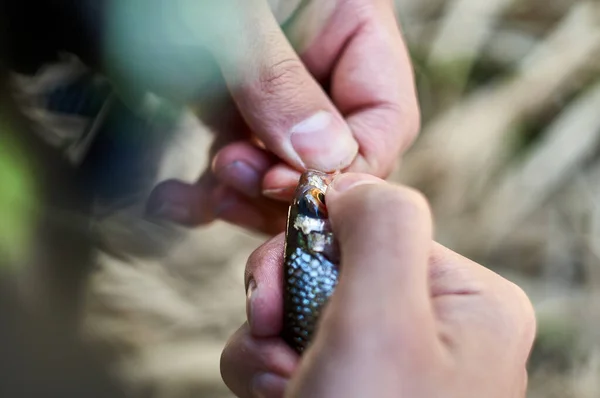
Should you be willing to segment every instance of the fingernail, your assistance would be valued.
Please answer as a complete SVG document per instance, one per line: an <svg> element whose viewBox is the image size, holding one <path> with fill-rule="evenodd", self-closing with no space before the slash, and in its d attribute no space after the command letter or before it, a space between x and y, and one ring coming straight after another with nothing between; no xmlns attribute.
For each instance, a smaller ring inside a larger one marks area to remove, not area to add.
<svg viewBox="0 0 600 398"><path fill-rule="evenodd" d="M345 174L341 174L335 177L328 189L328 192L330 189L339 192L344 192L361 185L372 184L379 184L384 182L384 181L376 177L366 174L348 173Z"/></svg>
<svg viewBox="0 0 600 398"><path fill-rule="evenodd" d="M265 196L272 199L280 201L289 201L293 196L295 189L293 186L288 188L272 189L263 190L262 193Z"/></svg>
<svg viewBox="0 0 600 398"><path fill-rule="evenodd" d="M265 322L264 309L261 310L260 306L264 307L264 303L260 303L261 297L261 289L259 289L254 279L250 279L248 283L246 303L246 307L247 321L252 335L257 338L274 336L272 335L278 331L273 331L271 325Z"/></svg>
<svg viewBox="0 0 600 398"><path fill-rule="evenodd" d="M259 172L246 162L242 161L235 161L215 172L217 177L217 178L227 185L250 197L254 198L259 196L261 183Z"/></svg>
<svg viewBox="0 0 600 398"><path fill-rule="evenodd" d="M255 329L253 313L254 311L254 306L253 301L255 301L256 294L257 290L257 286L254 279L250 279L248 284L247 291L246 308L247 320L251 330L251 333Z"/></svg>
<svg viewBox="0 0 600 398"><path fill-rule="evenodd" d="M280 398L284 396L288 380L280 376L269 373L257 375L253 380L251 390L255 397L262 398Z"/></svg>
<svg viewBox="0 0 600 398"><path fill-rule="evenodd" d="M303 162L305 167L320 170L327 172L342 169L350 165L358 152L358 145L346 123L329 112L321 111L299 123L291 129L291 142L294 149Z"/></svg>

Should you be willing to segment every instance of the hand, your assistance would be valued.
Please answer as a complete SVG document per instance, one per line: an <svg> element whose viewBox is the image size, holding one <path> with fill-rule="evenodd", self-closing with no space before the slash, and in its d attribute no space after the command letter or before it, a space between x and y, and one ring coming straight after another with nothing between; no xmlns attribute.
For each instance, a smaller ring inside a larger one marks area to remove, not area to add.
<svg viewBox="0 0 600 398"><path fill-rule="evenodd" d="M406 188L389 185L374 177L349 173L336 177L326 197L331 222L340 244L342 261L340 281L322 316L315 339L301 359L278 337L282 327L282 274L283 236L277 236L258 249L248 261L246 276L248 291L248 321L231 337L222 355L221 369L225 383L238 397L290 397L376 397L521 398L525 396L527 381L526 363L535 335L535 318L531 304L521 289L489 270L433 242L428 206L421 196Z"/></svg>
<svg viewBox="0 0 600 398"><path fill-rule="evenodd" d="M154 20L146 3L126 15L136 15L136 25L126 21L114 42L119 45L122 63L115 69L129 77L126 81L141 81L163 95L196 101L200 117L218 133L211 152L211 167L192 185L177 181L166 181L156 188L150 200L151 213L191 226L201 225L218 218L256 230L274 234L283 231L288 200L300 174L306 167L329 172L338 169L388 177L399 156L413 141L419 128L419 113L410 61L395 16L393 0L323 0L306 2L285 25L285 34L278 24L265 0L239 0L226 2L204 1L192 9L162 10L161 19Z"/></svg>

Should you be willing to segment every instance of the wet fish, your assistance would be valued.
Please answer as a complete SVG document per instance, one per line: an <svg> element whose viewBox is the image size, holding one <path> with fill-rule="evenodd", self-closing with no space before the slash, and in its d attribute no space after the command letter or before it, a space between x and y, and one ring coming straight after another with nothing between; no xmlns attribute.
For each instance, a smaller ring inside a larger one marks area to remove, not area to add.
<svg viewBox="0 0 600 398"><path fill-rule="evenodd" d="M283 337L287 343L299 353L303 352L310 343L321 313L338 282L339 268L339 249L329 223L325 197L326 190L334 175L310 170L302 174L288 213L284 261L284 322Z"/></svg>

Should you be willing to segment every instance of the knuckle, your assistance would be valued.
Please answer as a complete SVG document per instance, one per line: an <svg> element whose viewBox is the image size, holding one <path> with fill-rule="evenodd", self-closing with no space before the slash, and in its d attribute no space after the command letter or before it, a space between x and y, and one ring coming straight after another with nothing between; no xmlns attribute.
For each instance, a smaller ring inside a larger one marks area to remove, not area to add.
<svg viewBox="0 0 600 398"><path fill-rule="evenodd" d="M517 285L511 282L508 282L513 299L513 305L515 309L515 318L517 330L520 330L521 339L523 343L528 345L532 344L536 334L537 322L534 308L529 298L523 289Z"/></svg>
<svg viewBox="0 0 600 398"><path fill-rule="evenodd" d="M417 137L421 129L421 125L422 121L420 108L415 95L407 100L396 102L390 102L381 105L384 117L382 119L386 125L381 127L380 130L389 130L396 142L394 146L400 154L413 144Z"/></svg>
<svg viewBox="0 0 600 398"><path fill-rule="evenodd" d="M301 87L302 78L305 72L304 66L300 60L296 58L285 58L285 59L265 65L260 72L259 77L259 87L261 92L268 97L278 97L281 92L292 90L299 90Z"/></svg>
<svg viewBox="0 0 600 398"><path fill-rule="evenodd" d="M395 156L388 161L384 163L381 163L377 169L377 175L381 177L382 178L387 178L397 169L399 161L398 156Z"/></svg>
<svg viewBox="0 0 600 398"><path fill-rule="evenodd" d="M260 362L265 368L270 369L275 369L279 367L280 359L280 351L277 349L280 347L274 347L271 345L267 345L261 350L260 355Z"/></svg>
<svg viewBox="0 0 600 398"><path fill-rule="evenodd" d="M517 285L505 279L502 279L503 283L492 297L490 309L493 309L493 318L492 320L493 328L498 337L503 339L513 346L518 347L519 352L528 350L531 346L535 337L536 329L536 319L534 309L532 304L525 292Z"/></svg>
<svg viewBox="0 0 600 398"><path fill-rule="evenodd" d="M361 134L361 147L366 158L365 168L372 174L385 178L391 174L404 153L416 140L421 128L421 119L419 106L415 100L404 103L389 102L378 104L376 112L364 116L357 126L359 130L368 132L368 134Z"/></svg>
<svg viewBox="0 0 600 398"><path fill-rule="evenodd" d="M219 365L221 376L224 381L229 388L234 390L237 388L235 375L239 370L238 362L239 353L247 351L249 349L248 344L248 340L244 338L249 332L249 327L247 323L245 323L229 338L220 356Z"/></svg>

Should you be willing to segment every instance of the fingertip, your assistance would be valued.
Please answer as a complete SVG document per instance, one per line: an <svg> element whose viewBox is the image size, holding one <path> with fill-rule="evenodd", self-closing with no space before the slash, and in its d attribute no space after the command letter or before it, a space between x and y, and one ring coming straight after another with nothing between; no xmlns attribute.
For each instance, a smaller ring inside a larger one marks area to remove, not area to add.
<svg viewBox="0 0 600 398"><path fill-rule="evenodd" d="M274 156L262 149L258 147L249 141L237 141L229 144L220 149L215 155L211 167L213 171L220 169L236 161L244 161L259 171L266 172L273 164L274 160Z"/></svg>
<svg viewBox="0 0 600 398"><path fill-rule="evenodd" d="M252 335L259 337L270 337L279 335L283 326L282 266L284 249L284 235L280 234L268 241L257 249L250 255L246 267L245 283L247 287L248 298L247 307L248 321Z"/></svg>
<svg viewBox="0 0 600 398"><path fill-rule="evenodd" d="M368 213L372 215L386 213L388 218L396 218L409 221L414 219L414 225L423 223L431 218L430 207L426 197L420 192L409 187L391 184L377 177L371 175L359 173L345 173L335 177L327 190L328 206L333 208L333 219L338 211L347 212L346 207L352 208L356 214ZM341 207L337 202L337 195L344 195L344 203ZM355 192L355 188L364 188L359 192Z"/></svg>
<svg viewBox="0 0 600 398"><path fill-rule="evenodd" d="M281 291L279 287L272 288L266 283L257 284L248 298L249 315L248 320L251 330L252 335L256 337L271 337L279 335L282 330L283 324L283 310L281 305L282 299Z"/></svg>
<svg viewBox="0 0 600 398"><path fill-rule="evenodd" d="M199 194L196 186L191 184L176 180L168 180L157 185L151 193L146 203L145 214L149 217L163 219L186 225L193 224L204 224L214 220L214 216L210 210L210 199L203 195Z"/></svg>
<svg viewBox="0 0 600 398"><path fill-rule="evenodd" d="M262 193L269 198L280 201L290 202L302 173L283 164L278 164L269 169L264 176L262 186Z"/></svg>
<svg viewBox="0 0 600 398"><path fill-rule="evenodd" d="M219 181L250 198L258 198L261 193L262 178L272 165L274 161L273 157L263 150L255 146L249 142L237 142L228 145L220 150L215 156L212 163L211 168L213 172Z"/></svg>
<svg viewBox="0 0 600 398"><path fill-rule="evenodd" d="M273 385L270 381L278 381L274 384L282 385L281 380L273 380L272 375L286 380L291 377L298 364L299 357L280 337L270 338L257 338L251 335L248 324L244 324L228 341L221 356L220 363L221 375L225 384L236 396L245 397L252 397L257 392L268 392ZM259 380L265 375L269 375L266 380Z"/></svg>
<svg viewBox="0 0 600 398"><path fill-rule="evenodd" d="M162 219L190 227L204 225L218 219L257 231L263 231L267 225L264 215L236 190L224 185L215 184L202 178L197 184L191 184L176 180L168 180L157 185L150 195L145 210L147 217ZM268 228L274 228L272 222Z"/></svg>
<svg viewBox="0 0 600 398"><path fill-rule="evenodd" d="M281 275L281 271L280 267L282 263L283 259L285 240L285 233L281 233L268 240L251 253L246 263L245 276L245 283L247 287L249 282L253 276L257 276L259 280L263 278L271 279L276 276L277 271Z"/></svg>

